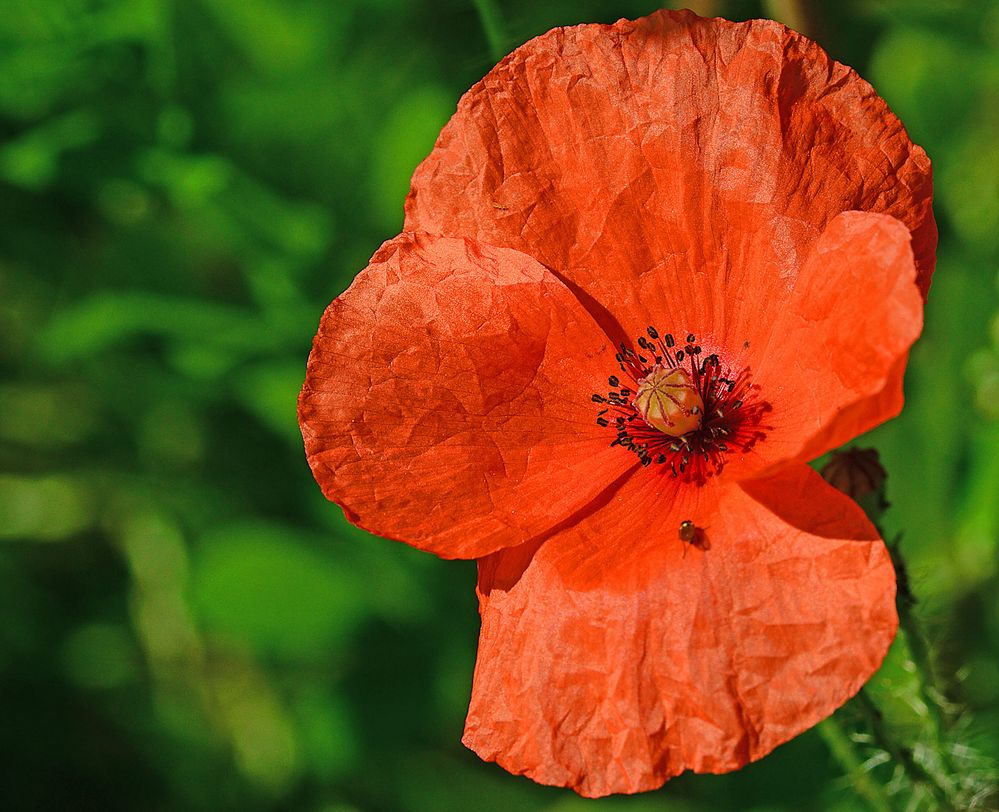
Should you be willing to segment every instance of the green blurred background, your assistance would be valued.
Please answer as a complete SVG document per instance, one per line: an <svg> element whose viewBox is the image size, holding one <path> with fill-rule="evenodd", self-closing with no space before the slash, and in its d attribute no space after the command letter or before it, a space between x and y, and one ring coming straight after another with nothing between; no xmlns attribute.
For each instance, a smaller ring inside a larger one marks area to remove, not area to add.
<svg viewBox="0 0 999 812"><path fill-rule="evenodd" d="M398 233L409 176L466 89L491 67L490 42L473 0L2 0L0 10L0 801L2 809L271 810L843 810L861 808L822 738L813 730L736 775L680 777L657 794L589 802L483 764L458 743L470 687L478 627L472 562L445 562L357 531L323 498L305 465L294 405L319 315L384 240ZM890 473L887 527L904 532L913 584L955 708L961 759L999 753L999 608L996 561L999 509L999 3L972 0L855 0L848 2L700 2L696 7L738 19L769 15L802 27L873 83L935 162L941 243L924 336L913 354L904 416L862 441L879 448ZM556 25L643 15L657 6L641 0L513 0L498 3L509 48ZM917 744L927 734L901 640L871 687L896 730ZM907 790L875 753L867 767L906 803Z"/></svg>

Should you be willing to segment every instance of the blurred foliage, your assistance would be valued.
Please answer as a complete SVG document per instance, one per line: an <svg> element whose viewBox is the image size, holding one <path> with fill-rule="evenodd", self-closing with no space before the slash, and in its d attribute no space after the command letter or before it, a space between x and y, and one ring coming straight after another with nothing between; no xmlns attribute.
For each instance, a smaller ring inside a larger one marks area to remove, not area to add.
<svg viewBox="0 0 999 812"><path fill-rule="evenodd" d="M489 41L472 0L6 0L0 19L0 671L5 809L553 810L851 810L859 804L822 739L812 731L736 775L682 777L655 795L588 802L484 765L458 744L475 652L474 564L441 561L355 530L321 496L304 462L294 404L320 311L399 227L408 178L467 87L489 70ZM938 652L948 700L962 710L962 740L985 757L999 753L999 573L999 238L999 5L971 0L855 0L843 3L747 2L695 2L698 10L743 19L767 13L803 25L832 53L870 79L936 161L941 248L924 337L912 355L905 414L862 441L879 447L890 473L888 529L902 532L921 615ZM656 6L640 0L509 0L496 5L510 47L555 25L642 15ZM898 729L919 732L924 719L901 640L870 688Z"/></svg>

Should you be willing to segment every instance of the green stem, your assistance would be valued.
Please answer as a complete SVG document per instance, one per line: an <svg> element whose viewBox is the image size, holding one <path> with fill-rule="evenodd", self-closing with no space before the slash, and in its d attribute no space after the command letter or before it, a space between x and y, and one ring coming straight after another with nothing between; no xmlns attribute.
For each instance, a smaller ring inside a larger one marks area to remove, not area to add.
<svg viewBox="0 0 999 812"><path fill-rule="evenodd" d="M913 785L922 785L929 790L938 803L938 809L942 812L956 812L958 807L951 798L949 790L914 759L912 751L894 740L887 728L881 713L865 690L861 689L857 696L858 704L864 712L876 743L891 755L893 760L902 766Z"/></svg>
<svg viewBox="0 0 999 812"><path fill-rule="evenodd" d="M896 603L900 629L906 640L910 658L914 668L919 699L927 710L915 709L927 728L932 757L917 762L912 749L893 740L878 709L865 691L861 690L856 702L865 712L876 741L902 768L914 786L922 785L933 795L940 810L953 810L957 808L959 772L955 767L948 744L947 736L951 721L944 694L939 688L933 653L914 610L916 599L910 587L906 565L900 547L901 534L888 547L897 577ZM861 489L856 493L858 503L874 524L882 538L886 537L879 523L888 506L883 483L887 474L880 465L875 451L869 449L844 452L824 469L824 475L833 476L832 463L852 465L878 489L872 491ZM858 484L847 482L845 492Z"/></svg>
<svg viewBox="0 0 999 812"><path fill-rule="evenodd" d="M941 698L943 694L940 689L932 654L927 638L913 609L917 601L910 588L906 565L899 546L900 536L888 547L896 571L897 583L896 605L899 617L899 623L908 645L909 652L917 673L919 694L928 711L934 743L946 768L951 769L945 743L945 732L950 722L948 713Z"/></svg>
<svg viewBox="0 0 999 812"><path fill-rule="evenodd" d="M818 725L818 731L858 794L867 801L871 809L877 812L892 812L891 804L881 785L873 779L869 773L864 770L862 762L851 739L836 717L829 717Z"/></svg>
<svg viewBox="0 0 999 812"><path fill-rule="evenodd" d="M501 13L495 0L473 0L489 45L492 58L497 62L507 53L508 38Z"/></svg>

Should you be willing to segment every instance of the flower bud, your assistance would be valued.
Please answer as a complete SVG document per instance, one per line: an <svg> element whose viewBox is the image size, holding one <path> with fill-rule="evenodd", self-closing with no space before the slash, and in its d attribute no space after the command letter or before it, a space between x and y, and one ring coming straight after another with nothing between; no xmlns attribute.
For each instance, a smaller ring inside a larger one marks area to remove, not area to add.
<svg viewBox="0 0 999 812"><path fill-rule="evenodd" d="M827 482L853 499L861 506L872 521L877 522L889 504L885 498L885 485L887 473L880 462L878 452L874 449L849 448L845 450L833 452L830 461L821 469L821 474Z"/></svg>

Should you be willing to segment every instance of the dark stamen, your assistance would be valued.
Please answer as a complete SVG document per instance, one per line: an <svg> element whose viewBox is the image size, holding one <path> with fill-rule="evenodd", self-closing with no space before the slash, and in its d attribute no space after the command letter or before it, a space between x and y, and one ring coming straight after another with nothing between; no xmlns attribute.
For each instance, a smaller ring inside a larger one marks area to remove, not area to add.
<svg viewBox="0 0 999 812"><path fill-rule="evenodd" d="M748 409L743 403L746 393L753 392L745 372L734 373L724 366L718 353L705 353L692 332L686 335L686 341L679 350L674 350L675 340L672 334L661 335L651 325L647 330L649 338L639 335L635 344L644 352L638 353L623 342L615 358L624 375L612 375L607 379L612 392L592 394L593 402L606 405L595 416L600 427L614 427L616 436L610 445L618 445L635 454L644 467L656 462L674 477L701 484L722 469L730 446L744 452L766 437L759 420L770 410L769 405L751 400ZM698 415L701 423L683 435L675 437L650 425L632 402L638 383L656 370L683 370L704 404L690 407L688 414Z"/></svg>

